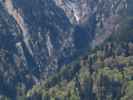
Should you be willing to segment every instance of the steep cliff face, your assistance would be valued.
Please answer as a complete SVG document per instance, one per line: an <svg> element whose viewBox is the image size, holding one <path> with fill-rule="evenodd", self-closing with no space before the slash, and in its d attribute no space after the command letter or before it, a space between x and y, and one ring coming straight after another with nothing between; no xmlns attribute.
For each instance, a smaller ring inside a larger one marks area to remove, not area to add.
<svg viewBox="0 0 133 100"><path fill-rule="evenodd" d="M92 0L55 0L57 6L58 6L63 9L66 14L72 23L77 25L88 26L89 29L93 31L90 31L90 33L96 34L95 39L93 41L92 46L98 45L100 44L113 33L118 29L120 21L120 19L125 12L125 8L126 10L128 6L128 4L127 0Z"/></svg>
<svg viewBox="0 0 133 100"><path fill-rule="evenodd" d="M37 1L33 0L29 2L25 0L22 1L16 0L14 2L11 0L5 0L0 2L3 6L6 12L7 13L16 21L16 25L18 25L18 29L20 30L20 34L22 35L22 40L25 47L22 46L22 42L16 43L17 47L21 48L21 50L20 51L24 51L25 48L28 51L21 53L21 54L28 64L30 62L32 67L33 66L37 66L38 67L37 69L41 71L45 71L43 70L44 68L47 73L51 69L50 73L51 72L57 69L58 64L58 60L62 60L62 62L65 62L67 58L71 56L74 50L73 37L73 27L65 15L62 10L55 6L53 2L48 0L44 1ZM47 65L47 68L44 67Z"/></svg>
<svg viewBox="0 0 133 100"><path fill-rule="evenodd" d="M98 0L94 1L90 0L79 0L81 1L73 0L57 0L53 1L49 0L31 0L30 2L26 0L21 1L19 0L3 0L5 1L1 1L3 6L8 14L15 20L21 32L25 46L25 48L21 47L21 43L17 44L18 46L19 47L23 49L27 49L27 53L29 53L29 58L22 54L25 58L28 58L27 63L29 59L32 64L32 62L33 58L36 65L40 71L45 71L49 73L49 69L50 70L56 71L62 64L70 62L72 58L76 55L80 55L78 54L87 51L92 40L93 40L93 45L97 45L104 41L106 38L110 36L119 25L119 20L118 20L120 16L119 12L128 6L125 0L119 0L115 1L105 0L107 1L102 0ZM95 36L97 31L98 35L99 36ZM100 35L98 34L101 33ZM95 38L94 40L92 39ZM46 68L44 67L47 66Z"/></svg>
<svg viewBox="0 0 133 100"><path fill-rule="evenodd" d="M7 72L9 67L13 66L13 70L16 71L12 74L6 74L11 76L12 82L24 82L24 80L28 80L25 86L29 87L30 82L34 84L35 83L39 83L38 79L45 79L55 73L60 69L62 65L70 63L74 59L83 54L87 52L90 48L100 44L114 33L118 31L121 26L120 25L121 19L122 21L126 15L131 16L132 8L131 10L132 4L132 0L0 0L0 51L5 55L0 55L0 59L3 59L0 63L3 69L7 61L10 65L6 65L7 67L3 70ZM19 72L15 77L14 73L18 71ZM2 76L4 81L8 78ZM7 81L3 83L8 83ZM1 71L3 72L2 68Z"/></svg>
<svg viewBox="0 0 133 100"><path fill-rule="evenodd" d="M5 8L5 9L9 15L13 17L13 18L16 22L21 32L25 46L27 48L23 48L19 42L19 44L20 48L25 49L27 49L27 54L28 52L30 57L27 57L27 55L23 55L27 61L28 63L30 60L31 64L33 59L36 64L35 66L37 66L39 71L45 71L45 75L48 71L48 73L56 71L59 67L65 63L69 63L75 56L79 55L79 53L83 52L89 48L89 41L91 41L92 33L89 31L94 29L90 29L87 27L81 27L77 25L74 25L66 15L66 13L56 5L54 1L46 0L37 0L39 1L34 0L30 1L24 0L23 1L17 0L11 1L13 0L4 0L2 3ZM84 44L87 43L87 45ZM44 67L47 66L46 68Z"/></svg>
<svg viewBox="0 0 133 100"><path fill-rule="evenodd" d="M78 24L85 23L85 21L87 21L89 17L90 16L91 16L93 11L92 10L93 6L94 8L95 1L92 2L91 0L54 0L57 6L58 6L64 10L66 14L69 18L72 23Z"/></svg>

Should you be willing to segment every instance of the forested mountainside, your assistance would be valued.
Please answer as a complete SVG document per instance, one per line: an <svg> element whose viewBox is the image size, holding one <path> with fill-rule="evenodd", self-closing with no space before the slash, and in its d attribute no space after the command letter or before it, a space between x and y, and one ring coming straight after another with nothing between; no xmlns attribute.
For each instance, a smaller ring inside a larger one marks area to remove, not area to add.
<svg viewBox="0 0 133 100"><path fill-rule="evenodd" d="M28 98L32 100L84 100L132 100L133 98L133 43L129 42L129 43L125 42L124 43L115 45L115 44L111 42L109 42L103 46L92 51L92 53L83 57L82 57L78 60L74 61L72 64L64 66L64 67L60 72L37 85L33 86L33 87L30 91L26 92L24 92L24 88L22 86L20 93L24 93L23 94L18 96L18 98ZM118 47L116 46L120 46L120 48Z"/></svg>
<svg viewBox="0 0 133 100"><path fill-rule="evenodd" d="M41 81L41 83L34 85L32 89L27 92L23 92L23 95L19 95L18 98L26 98L34 100L87 100L132 100L133 98L133 36L132 23L133 19L131 17L120 23L124 26L120 29L119 33L115 33L113 34L108 38L102 44L97 46L89 51L84 55L81 56L70 64L66 65L57 73L51 77L50 77L45 81ZM21 87L22 91L25 88Z"/></svg>
<svg viewBox="0 0 133 100"><path fill-rule="evenodd" d="M133 98L133 0L0 0L0 100L132 100Z"/></svg>

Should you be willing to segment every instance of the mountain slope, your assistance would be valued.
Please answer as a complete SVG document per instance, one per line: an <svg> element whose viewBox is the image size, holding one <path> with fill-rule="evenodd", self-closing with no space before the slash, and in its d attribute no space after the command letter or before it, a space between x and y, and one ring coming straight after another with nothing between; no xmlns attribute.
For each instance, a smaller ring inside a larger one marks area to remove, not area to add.
<svg viewBox="0 0 133 100"><path fill-rule="evenodd" d="M132 0L29 0L0 0L0 74L0 81L1 79L0 88L0 94L1 98L5 96L10 98L14 100L23 95L33 87L44 82L45 83L50 77L54 76L53 80L49 82L51 88L55 87L52 85L57 85L61 83L66 80L60 80L61 78L69 80L68 85L70 81L70 87L74 87L74 84L80 83L74 80L79 78L82 69L80 65L80 61L74 66L70 64L75 60L85 55L88 55L88 52L92 54L91 49L103 48L105 44L110 48L109 42L119 43L118 48L115 44L116 49L118 49L118 54L122 55L122 51L126 52L128 42L132 49L132 8L133 3ZM75 87L74 90L69 90L73 93L75 93ZM125 54L130 58L131 55ZM89 76L90 71L86 73ZM109 52L113 52L109 48ZM66 74L62 77L62 73ZM66 72L62 71L64 68ZM44 88L41 92L46 90ZM91 97L96 97L95 95ZM132 52L131 48L130 52ZM65 67L65 65L69 65ZM59 79L58 81L55 79ZM55 84L53 81L55 80ZM76 95L81 93L77 93ZM35 97L37 96L33 94ZM95 50L92 51L95 52Z"/></svg>
<svg viewBox="0 0 133 100"><path fill-rule="evenodd" d="M123 43L117 42L117 46L115 41L106 40L108 41L102 45L104 46L100 46L92 51L89 55L87 55L64 67L62 70L52 77L51 77L39 84L34 86L31 90L24 94L22 95L26 98L29 98L34 100L38 99L47 100L57 99L58 100L89 100L87 99L94 100L132 100L133 98L133 93L132 89L133 89L132 85L133 81L133 43L131 42L124 42L123 40Z"/></svg>

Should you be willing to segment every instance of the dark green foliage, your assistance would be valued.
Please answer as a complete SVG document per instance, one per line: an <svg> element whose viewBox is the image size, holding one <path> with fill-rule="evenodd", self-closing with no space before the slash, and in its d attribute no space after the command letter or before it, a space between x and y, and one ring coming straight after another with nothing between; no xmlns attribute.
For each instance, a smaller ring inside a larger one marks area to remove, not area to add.
<svg viewBox="0 0 133 100"><path fill-rule="evenodd" d="M103 48L106 46L107 50L103 49L99 48L92 53L92 54L82 58L78 61L75 62L70 65L66 66L58 73L47 81L42 82L42 83L43 84L34 86L33 89L27 92L27 96L31 98L32 98L37 95L44 100L44 98L51 98L46 100L132 100L133 99L132 95L133 95L132 89L133 71L133 56L129 52L131 48L127 47L128 51L118 54L115 52L120 52L117 47L112 45L112 47L110 42L107 43L109 44L103 45ZM125 48L120 43L120 49L121 49ZM127 44L130 44L129 43L125 42ZM130 46L132 44L131 41ZM111 53L110 49L112 49ZM49 86L46 85L50 84L49 85Z"/></svg>

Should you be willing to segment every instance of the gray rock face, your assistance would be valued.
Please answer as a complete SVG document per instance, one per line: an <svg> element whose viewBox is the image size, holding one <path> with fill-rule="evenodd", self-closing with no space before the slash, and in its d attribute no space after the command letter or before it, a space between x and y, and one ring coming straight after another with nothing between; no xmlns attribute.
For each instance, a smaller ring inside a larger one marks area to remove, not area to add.
<svg viewBox="0 0 133 100"><path fill-rule="evenodd" d="M93 33L97 33L94 40L93 41L92 46L98 45L102 43L105 39L109 37L112 33L118 29L120 20L119 20L121 17L121 13L124 13L124 9L128 9L126 8L128 7L127 0L55 0L57 6L58 6L63 9L66 14L70 20L71 23L78 25L88 25L88 28L92 29L96 32ZM89 27L89 25L91 25L94 27Z"/></svg>
<svg viewBox="0 0 133 100"><path fill-rule="evenodd" d="M127 0L0 0L0 50L8 52L9 55L1 58L6 59L10 58L14 66L15 66L14 70L19 70L20 67L22 68L21 72L25 74L19 75L25 77L29 73L42 78L45 78L54 73L58 71L62 65L70 63L71 61L89 50L90 46L94 47L95 45L99 45L115 31L119 28L120 19L125 12L128 7ZM36 79L32 77L34 83L38 83ZM3 64L3 61L1 59L0 64ZM17 79L14 76L13 79ZM16 67L19 67L18 69Z"/></svg>
<svg viewBox="0 0 133 100"><path fill-rule="evenodd" d="M19 28L21 32L20 33L22 36L23 43L25 44L25 48L23 47L21 42L17 43L16 44L16 45L19 50L19 51L23 57L23 59L26 59L27 64L29 61L34 59L34 61L36 64L36 65L40 71L52 72L57 69L58 63L59 63L58 60L67 59L71 56L74 50L73 40L72 31L73 33L72 27L73 27L66 16L65 15L63 11L57 7L55 5L53 2L48 0L44 1L37 1L33 0L30 2L17 0L13 2L10 0L6 0L2 3L7 13L11 16L12 16ZM28 56L24 54L24 49L27 49L27 54L28 52L30 57L26 57ZM45 68L46 64L48 66ZM64 63L65 60L63 60Z"/></svg>
<svg viewBox="0 0 133 100"><path fill-rule="evenodd" d="M93 1L93 4L91 0L54 0L57 6L58 6L63 9L66 14L72 23L78 24L82 24L86 22L88 20L89 16L93 15L92 14L92 12L91 6L92 6L94 6L95 1ZM91 5L90 7L90 3Z"/></svg>
<svg viewBox="0 0 133 100"><path fill-rule="evenodd" d="M103 42L107 38L116 30L119 25L120 12L127 8L127 4L126 0L70 0L31 0L30 2L26 0L5 0L1 2L1 3L5 11L14 21L13 25L17 25L15 32L10 35L15 35L16 38L21 37L21 41L10 45L15 45L21 55L22 59L25 59L25 64L26 62L29 67L28 62L31 62L31 66L35 66L42 72L48 73L55 72L59 67L66 63L69 63L77 55L81 55L79 54L88 50L90 43L92 46L97 45ZM24 52L26 48L27 53ZM23 43L26 46L22 46ZM27 55L28 52L29 58ZM19 32L16 31L19 30Z"/></svg>

